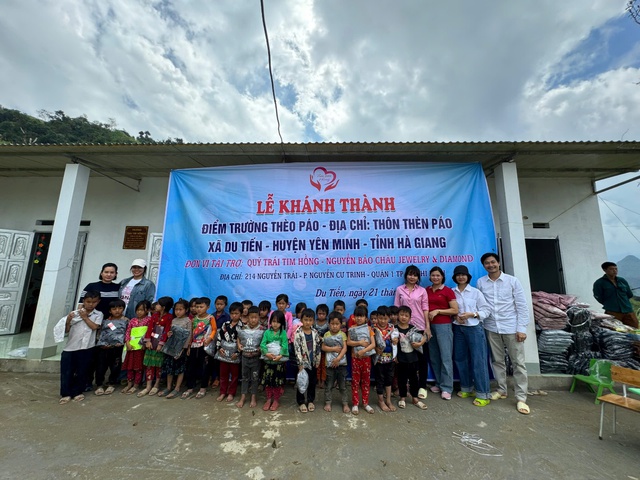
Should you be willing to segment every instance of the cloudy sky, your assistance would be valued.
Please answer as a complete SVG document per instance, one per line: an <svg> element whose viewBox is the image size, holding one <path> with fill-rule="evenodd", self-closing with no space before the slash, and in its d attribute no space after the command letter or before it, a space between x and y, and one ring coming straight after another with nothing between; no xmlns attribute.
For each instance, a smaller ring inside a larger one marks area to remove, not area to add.
<svg viewBox="0 0 640 480"><path fill-rule="evenodd" d="M640 28L624 11L627 0L448 1L402 0L395 2L376 0L267 0L265 6L284 142L346 141L640 140ZM278 142L259 0L233 1L57 0L3 0L0 23L0 105L36 115L40 108L106 122L113 119L130 133L147 130L156 138L179 137L189 142ZM602 196L601 206L610 256L615 260L640 251L640 206L638 181Z"/></svg>

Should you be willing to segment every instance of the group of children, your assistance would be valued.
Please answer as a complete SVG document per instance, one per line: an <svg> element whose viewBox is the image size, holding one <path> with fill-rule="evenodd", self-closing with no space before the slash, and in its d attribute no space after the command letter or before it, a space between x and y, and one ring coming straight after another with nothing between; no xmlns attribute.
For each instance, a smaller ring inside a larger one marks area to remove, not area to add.
<svg viewBox="0 0 640 480"><path fill-rule="evenodd" d="M318 305L314 312L303 303L297 304L293 315L289 310L289 300L286 294L277 295L275 310L271 311L271 302L264 300L256 306L249 300L231 303L226 312L228 299L220 295L214 301L215 311L209 314L211 300L206 297L174 301L169 297L161 297L152 305L146 300L135 305L136 318L128 319L123 316L125 305L121 299L110 302L109 317L105 319L95 308L100 298L100 292L90 291L85 293L81 308L67 315L65 330L70 336L61 358L61 404L83 400L88 376L86 371L93 345L97 350L96 395L109 395L115 391L122 370L126 370L127 383L121 393L170 398L204 398L209 387L219 387L218 401L234 402L241 378L241 395L235 405L241 409L248 400L250 407L257 407L259 389L263 388L266 395L263 411L277 411L286 384L287 366L297 372L296 400L300 412L315 411L316 387L324 388L324 410L331 411L333 389L339 390L343 412L358 415L361 403L366 413L375 413L368 400L373 367L379 408L387 412L397 410L391 400L393 389L399 396L398 407L405 408L408 392L415 405L422 409L428 408L418 397L417 351L426 343L426 337L409 324L411 313L409 307L381 307L369 315L366 300L358 300L352 316L345 318L345 302L336 300L331 313L327 304ZM351 369L351 408L347 392L348 365ZM166 388L160 389L161 377L166 377Z"/></svg>

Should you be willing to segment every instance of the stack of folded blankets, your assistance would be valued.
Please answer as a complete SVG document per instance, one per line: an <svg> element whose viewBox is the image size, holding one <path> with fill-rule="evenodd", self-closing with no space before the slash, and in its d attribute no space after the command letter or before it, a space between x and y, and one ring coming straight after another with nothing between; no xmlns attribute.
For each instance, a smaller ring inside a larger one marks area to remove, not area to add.
<svg viewBox="0 0 640 480"><path fill-rule="evenodd" d="M595 328L595 336L603 358L611 360L615 364L628 368L640 370L640 362L634 358L634 337L625 333L619 332L605 328Z"/></svg>
<svg viewBox="0 0 640 480"><path fill-rule="evenodd" d="M568 351L574 342L572 333L557 329L555 330L543 330L538 337L538 345L541 373L567 373L569 368Z"/></svg>
<svg viewBox="0 0 640 480"><path fill-rule="evenodd" d="M576 305L577 297L573 295L569 295L555 294L543 292L532 292L532 299L534 314L534 319L539 329L543 330L554 329L563 329L567 327L568 323L567 309L571 306ZM583 306L582 303L577 305Z"/></svg>

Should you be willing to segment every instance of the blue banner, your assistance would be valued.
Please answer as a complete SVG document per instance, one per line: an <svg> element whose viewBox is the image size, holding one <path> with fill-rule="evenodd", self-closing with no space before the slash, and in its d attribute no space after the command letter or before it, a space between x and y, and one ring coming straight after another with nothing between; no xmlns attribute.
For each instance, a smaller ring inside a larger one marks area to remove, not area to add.
<svg viewBox="0 0 640 480"><path fill-rule="evenodd" d="M465 264L476 279L485 273L480 263L480 255L496 248L493 218L485 176L480 164L378 163L331 163L316 165L299 163L194 169L172 171L170 179L157 296L185 297L226 295L230 302L249 299L256 303L268 299L274 306L277 294L286 293L292 303L305 302L311 308L325 302L331 307L336 299L344 300L350 313L358 298L366 298L371 307L393 304L395 288L402 283L406 265L415 264L422 270L422 286L429 285L428 269L438 264L445 272L447 284L452 286L451 275L455 265Z"/></svg>

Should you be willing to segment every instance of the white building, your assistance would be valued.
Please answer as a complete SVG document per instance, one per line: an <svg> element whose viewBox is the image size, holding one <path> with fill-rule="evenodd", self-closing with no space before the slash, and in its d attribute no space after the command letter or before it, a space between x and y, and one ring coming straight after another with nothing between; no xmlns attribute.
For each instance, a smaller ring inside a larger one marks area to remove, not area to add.
<svg viewBox="0 0 640 480"><path fill-rule="evenodd" d="M375 162L379 161L481 163L486 174L492 200L496 230L501 245L503 270L518 277L527 291L537 290L578 295L581 300L598 306L591 294L592 282L602 274L599 265L607 258L594 181L640 169L639 142L491 142L487 143L371 143L120 145L0 145L0 334L8 335L31 330L28 358L41 359L56 354L51 327L73 307L81 287L96 280L103 262L114 262L120 266L119 278L125 278L133 258L148 258L152 280L157 272L169 174L172 169L291 162L326 164L330 162ZM149 235L144 249L123 249L125 226L147 226ZM531 373L540 372L536 344L532 341L526 343L527 363ZM535 338L532 321L529 338ZM47 262L38 261L47 252Z"/></svg>

